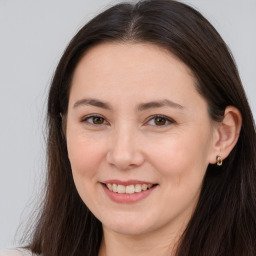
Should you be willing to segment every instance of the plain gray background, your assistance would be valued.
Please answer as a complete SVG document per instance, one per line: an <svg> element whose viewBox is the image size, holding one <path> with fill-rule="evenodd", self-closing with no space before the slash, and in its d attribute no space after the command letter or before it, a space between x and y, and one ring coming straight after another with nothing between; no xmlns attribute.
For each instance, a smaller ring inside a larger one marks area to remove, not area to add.
<svg viewBox="0 0 256 256"><path fill-rule="evenodd" d="M0 0L0 146L0 249L17 246L22 230L16 234L16 243L14 239L16 231L21 223L26 223L29 215L40 195L40 190L43 184L45 168L45 156L44 135L45 113L47 93L54 70L60 57L68 42L81 26L106 7L121 1L97 0L21 0ZM255 84L256 62L256 0L183 0L195 7L208 18L220 33L232 51L238 66L242 80L255 117L256 115L256 88Z"/></svg>

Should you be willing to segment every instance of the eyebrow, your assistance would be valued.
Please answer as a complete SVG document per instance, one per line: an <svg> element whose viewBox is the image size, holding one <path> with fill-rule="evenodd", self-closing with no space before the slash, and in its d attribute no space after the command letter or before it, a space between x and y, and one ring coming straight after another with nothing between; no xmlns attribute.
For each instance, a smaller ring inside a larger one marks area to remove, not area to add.
<svg viewBox="0 0 256 256"><path fill-rule="evenodd" d="M110 110L112 109L110 105L109 104L96 99L83 99L79 100L74 104L73 108L76 108L80 106L84 106L89 105L105 109Z"/></svg>
<svg viewBox="0 0 256 256"><path fill-rule="evenodd" d="M159 101L154 101L146 103L139 104L138 109L138 111L142 111L153 108L158 108L168 106L174 108L181 109L185 108L183 106L170 100L166 99Z"/></svg>
<svg viewBox="0 0 256 256"><path fill-rule="evenodd" d="M154 108L158 108L168 106L174 108L181 109L185 108L183 106L170 100L166 99L163 99L165 100L146 102L148 103L142 103L138 105L137 110L141 112L142 111L143 111ZM82 99L80 100L79 100L74 104L73 108L77 108L77 107L89 105L105 109L110 110L112 110L112 107L108 103L95 99Z"/></svg>

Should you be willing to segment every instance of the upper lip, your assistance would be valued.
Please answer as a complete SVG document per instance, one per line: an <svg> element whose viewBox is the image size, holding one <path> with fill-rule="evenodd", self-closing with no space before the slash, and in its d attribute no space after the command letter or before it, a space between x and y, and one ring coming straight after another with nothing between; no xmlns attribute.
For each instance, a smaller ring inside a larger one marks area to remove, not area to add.
<svg viewBox="0 0 256 256"><path fill-rule="evenodd" d="M113 180L107 180L102 183L107 184L117 184L126 186L130 185L139 184L157 184L155 183L146 181L136 180L131 180L123 181L115 179L111 179Z"/></svg>

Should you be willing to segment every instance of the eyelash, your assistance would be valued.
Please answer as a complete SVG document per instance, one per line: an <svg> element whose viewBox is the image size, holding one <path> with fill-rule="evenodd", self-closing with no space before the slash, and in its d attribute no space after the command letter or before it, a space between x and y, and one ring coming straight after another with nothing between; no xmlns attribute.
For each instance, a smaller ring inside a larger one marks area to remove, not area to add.
<svg viewBox="0 0 256 256"><path fill-rule="evenodd" d="M156 126L160 128L165 127L168 125L175 123L176 122L172 119L164 115L152 115L154 116L150 116L147 120L146 123L149 123L151 121L156 121L157 118L163 119L166 122L162 125L155 125L157 124L153 125L149 124L151 126Z"/></svg>
<svg viewBox="0 0 256 256"><path fill-rule="evenodd" d="M146 124L147 124L151 126L155 126L160 128L165 127L168 125L175 123L176 122L172 119L164 115L153 115L146 119L145 125ZM103 116L95 114L87 116L86 116L80 121L89 124L87 125L96 126L98 127L104 125L109 124ZM163 119L164 123L163 125L149 124L150 121L156 121L157 118ZM93 123L94 119L93 121L94 118L98 118L102 119L103 123L99 124ZM90 118L91 120L92 118L92 122L89 122Z"/></svg>
<svg viewBox="0 0 256 256"><path fill-rule="evenodd" d="M106 119L102 116L100 115L95 114L87 116L86 116L80 121L83 122L84 122L90 125L94 126L98 126L105 125L105 123L107 123ZM103 122L105 122L101 124L97 124L93 123L93 119L95 118L99 118L103 119ZM92 119L92 122L87 121L89 120Z"/></svg>

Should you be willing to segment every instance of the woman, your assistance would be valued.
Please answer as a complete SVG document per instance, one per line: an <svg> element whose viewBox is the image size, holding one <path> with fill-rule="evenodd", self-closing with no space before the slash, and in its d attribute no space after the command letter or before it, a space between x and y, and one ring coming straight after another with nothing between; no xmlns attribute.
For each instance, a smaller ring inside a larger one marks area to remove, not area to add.
<svg viewBox="0 0 256 256"><path fill-rule="evenodd" d="M167 0L152 0L131 4L119 4L107 10L85 25L71 41L60 61L51 85L48 104L48 172L46 194L43 207L30 243L27 249L38 255L88 255L93 256L114 255L196 255L245 255L256 255L256 203L255 132L253 118L234 62L227 47L217 32L202 15L190 7L175 1Z"/></svg>

